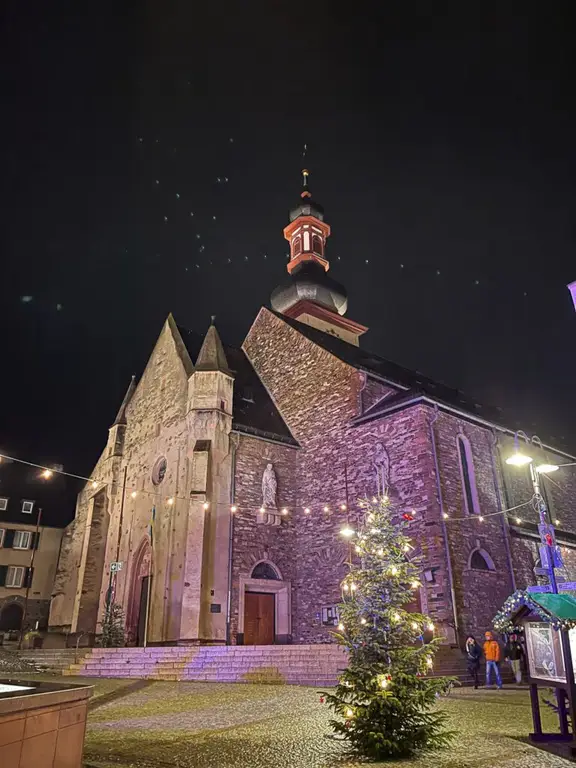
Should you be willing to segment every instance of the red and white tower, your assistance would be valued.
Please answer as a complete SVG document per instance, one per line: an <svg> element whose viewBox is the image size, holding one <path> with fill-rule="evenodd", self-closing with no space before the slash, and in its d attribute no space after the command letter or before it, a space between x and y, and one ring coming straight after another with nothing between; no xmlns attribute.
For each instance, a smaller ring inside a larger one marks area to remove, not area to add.
<svg viewBox="0 0 576 768"><path fill-rule="evenodd" d="M308 185L309 170L303 170L303 187L299 204L290 211L290 223L284 228L284 235L290 244L290 258L287 269L292 281L276 288L271 295L272 308L286 315L355 345L359 345L359 338L368 328L345 317L347 306L347 293L345 288L326 274L330 266L326 254L326 241L330 234L330 227L324 220L324 209L313 200Z"/></svg>

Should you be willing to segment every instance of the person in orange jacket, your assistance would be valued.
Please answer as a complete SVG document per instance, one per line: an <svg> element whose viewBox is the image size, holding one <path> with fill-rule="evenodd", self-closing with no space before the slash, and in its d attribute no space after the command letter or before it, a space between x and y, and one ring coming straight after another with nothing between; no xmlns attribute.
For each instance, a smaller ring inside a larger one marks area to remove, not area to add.
<svg viewBox="0 0 576 768"><path fill-rule="evenodd" d="M502 689L502 681L499 668L499 663L501 655L500 648L498 643L491 632L485 632L485 641L483 645L483 650L486 662L486 686L487 688L491 687L491 676L492 670L494 670L498 689Z"/></svg>

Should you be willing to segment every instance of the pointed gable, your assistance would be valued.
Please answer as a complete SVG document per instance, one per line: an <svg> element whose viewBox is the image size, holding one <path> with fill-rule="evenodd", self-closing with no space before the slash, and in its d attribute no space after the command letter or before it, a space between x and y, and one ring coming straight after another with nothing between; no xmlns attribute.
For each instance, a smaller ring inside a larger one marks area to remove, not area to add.
<svg viewBox="0 0 576 768"><path fill-rule="evenodd" d="M133 374L131 380L115 419L112 426L122 425L126 425L126 410L131 400L136 388L135 376Z"/></svg>

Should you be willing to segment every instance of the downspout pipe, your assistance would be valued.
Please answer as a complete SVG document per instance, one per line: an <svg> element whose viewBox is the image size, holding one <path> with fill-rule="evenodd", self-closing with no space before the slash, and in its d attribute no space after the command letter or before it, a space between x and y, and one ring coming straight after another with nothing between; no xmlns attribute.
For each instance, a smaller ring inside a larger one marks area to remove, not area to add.
<svg viewBox="0 0 576 768"><path fill-rule="evenodd" d="M460 637L459 622L457 608L452 565L446 521L444 517L445 511L440 475L435 430L434 426L439 417L439 410L436 405L434 409L434 414L429 424L435 471L437 492L440 509L440 520L445 552L448 577L449 581L456 642L459 646Z"/></svg>
<svg viewBox="0 0 576 768"><path fill-rule="evenodd" d="M229 533L228 558L228 585L226 615L226 645L231 645L231 611L232 589L232 579L233 571L232 567L233 547L234 525L234 514L230 508ZM236 457L236 446L232 443L230 497L230 504L233 505L235 500L235 479Z"/></svg>
<svg viewBox="0 0 576 768"><path fill-rule="evenodd" d="M492 440L491 459L493 479L497 500L498 510L502 513L503 507L500 486L498 482L498 475L496 463L496 455L497 453L501 465L500 446L497 433L494 429L492 432ZM500 515L507 561L509 570L512 592L516 592L516 583L510 544L510 529L507 514ZM504 494L506 499L506 488L504 478L504 473L502 472ZM507 499L506 507L510 506Z"/></svg>

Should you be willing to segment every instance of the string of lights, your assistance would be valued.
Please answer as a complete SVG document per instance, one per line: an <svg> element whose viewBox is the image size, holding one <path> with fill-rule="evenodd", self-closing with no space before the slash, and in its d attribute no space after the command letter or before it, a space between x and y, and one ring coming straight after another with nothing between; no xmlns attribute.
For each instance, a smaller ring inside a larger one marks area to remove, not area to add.
<svg viewBox="0 0 576 768"><path fill-rule="evenodd" d="M40 470L39 477L45 480L49 480L55 475L60 475L87 482L95 492L107 486L113 488L123 487L123 483L115 481L102 480L64 471L56 467L50 467L26 460L0 453L0 463L4 461L20 463ZM279 509L267 509L263 506L233 504L229 505L232 513L243 511L278 514L286 516L301 509L305 515L312 515L313 506L284 506ZM482 523L488 518L510 513L534 503L534 496L527 501L509 508L490 513L460 517L452 517L446 513L442 513L446 522L465 522L474 521ZM133 500L142 495L151 497L157 502L160 496L159 492L140 489L131 486L124 489ZM323 513L327 514L336 509L343 512L349 512L349 505L345 503L340 503L332 506L325 504L320 505ZM169 506L173 506L177 500L190 502L190 497L175 495L165 496L165 503ZM344 537L349 538L355 534L348 519L346 525L340 532ZM203 501L203 507L206 511L212 504L208 501ZM411 514L406 513L410 519L414 516L416 510L411 510ZM523 519L516 517L515 522L520 525ZM229 506L223 502L215 502L219 506ZM363 502L359 502L359 507L363 508ZM555 524L559 526L559 520L555 520ZM375 496L371 502L377 502Z"/></svg>

